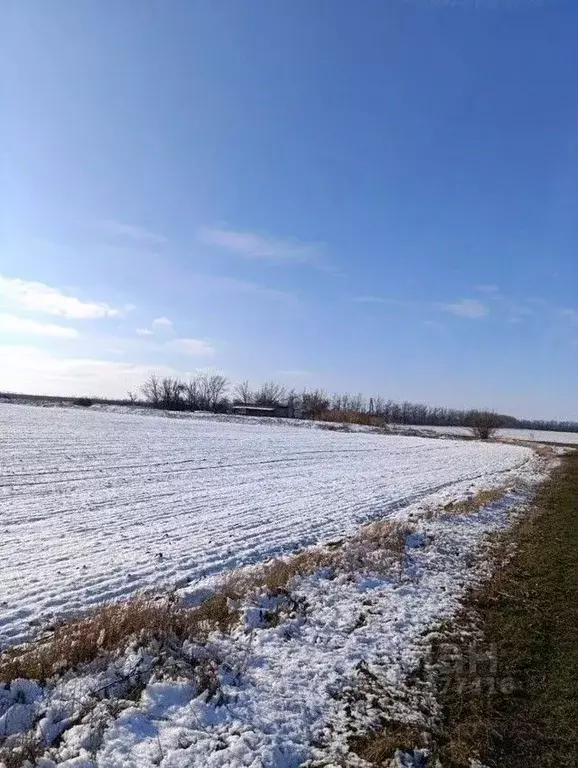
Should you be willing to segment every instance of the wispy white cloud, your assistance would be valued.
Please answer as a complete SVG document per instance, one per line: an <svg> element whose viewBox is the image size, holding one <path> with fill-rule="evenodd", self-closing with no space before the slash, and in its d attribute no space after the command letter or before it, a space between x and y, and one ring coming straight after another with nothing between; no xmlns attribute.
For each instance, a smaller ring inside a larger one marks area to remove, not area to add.
<svg viewBox="0 0 578 768"><path fill-rule="evenodd" d="M479 319L491 314L507 323L516 324L525 321L540 314L551 319L552 311L571 322L578 323L578 309L566 308L553 309L547 300L536 297L515 299L503 294L496 285L475 285L475 290L486 295L482 299L476 298L463 298L453 302L434 302L393 299L375 294L357 296L352 299L355 303L393 306L425 312L433 310L446 312L455 316L470 319ZM423 322L428 325L440 324L430 319Z"/></svg>
<svg viewBox="0 0 578 768"><path fill-rule="evenodd" d="M199 356L204 356L213 355L215 350L209 343L203 340L191 338L178 338L169 342L169 346L176 351L186 355Z"/></svg>
<svg viewBox="0 0 578 768"><path fill-rule="evenodd" d="M4 391L21 392L52 395L76 395L116 397L126 397L127 390L137 391L153 370L162 376L188 377L191 372L160 365L153 366L90 358L73 358L61 357L32 346L7 346L0 346L0 358L2 370L2 386Z"/></svg>
<svg viewBox="0 0 578 768"><path fill-rule="evenodd" d="M12 278L0 275L0 297L7 308L23 310L28 312L48 314L75 319L93 319L117 316L128 310L128 306L122 310L114 308L103 302L84 301L73 296L67 295L58 289L41 283Z"/></svg>
<svg viewBox="0 0 578 768"><path fill-rule="evenodd" d="M7 313L0 313L0 332L13 334L24 335L46 336L62 338L76 338L80 335L76 329L49 323L43 323L30 319Z"/></svg>
<svg viewBox="0 0 578 768"><path fill-rule="evenodd" d="M520 323L535 313L537 308L543 304L542 300L527 299L523 298L519 299L513 299L501 293L500 289L495 285L487 285L484 284L476 286L478 291L484 293L488 302L491 302L493 308L506 314L506 320L510 323Z"/></svg>
<svg viewBox="0 0 578 768"><path fill-rule="evenodd" d="M167 238L159 234L152 232L141 226L119 222L114 220L106 220L101 223L101 228L108 234L117 237L130 239L141 243L155 245L161 245L167 243Z"/></svg>
<svg viewBox="0 0 578 768"><path fill-rule="evenodd" d="M319 244L307 243L291 239L280 239L269 236L251 232L243 232L218 228L202 228L199 232L199 239L204 243L218 247L245 258L259 260L278 265L286 265L305 264L318 267L326 267L327 265L323 247Z"/></svg>
<svg viewBox="0 0 578 768"><path fill-rule="evenodd" d="M477 319L486 316L489 311L486 305L475 299L464 298L454 303L440 303L436 305L442 311L450 313L456 316L471 319Z"/></svg>
<svg viewBox="0 0 578 768"><path fill-rule="evenodd" d="M157 329L169 330L173 328L173 323L168 317L162 316L157 318L153 319L152 324L153 328L159 330Z"/></svg>
<svg viewBox="0 0 578 768"><path fill-rule="evenodd" d="M136 334L140 336L152 336L156 334L171 332L173 331L173 323L168 317L163 316L152 319L150 327L141 327L136 329Z"/></svg>

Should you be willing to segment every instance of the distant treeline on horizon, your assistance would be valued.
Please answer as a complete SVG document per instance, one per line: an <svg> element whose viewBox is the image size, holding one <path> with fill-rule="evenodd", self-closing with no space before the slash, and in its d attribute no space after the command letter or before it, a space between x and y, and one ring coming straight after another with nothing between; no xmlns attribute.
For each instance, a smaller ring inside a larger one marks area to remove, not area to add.
<svg viewBox="0 0 578 768"><path fill-rule="evenodd" d="M398 402L380 397L366 397L362 395L339 394L329 395L321 389L305 389L300 392L270 381L253 390L246 381L232 387L228 379L221 375L203 373L188 381L175 378L151 375L143 385L139 394L129 393L127 398L80 397L68 396L32 395L21 393L0 392L0 399L9 402L64 402L87 406L94 404L129 405L179 411L191 411L202 410L226 414L233 405L246 404L261 406L274 406L289 405L304 418L320 420L325 415L335 417L339 414L366 414L387 424L414 426L468 427L474 414L480 409L458 409L408 402ZM501 427L543 431L578 432L578 422L550 420L520 419L506 414L496 414Z"/></svg>

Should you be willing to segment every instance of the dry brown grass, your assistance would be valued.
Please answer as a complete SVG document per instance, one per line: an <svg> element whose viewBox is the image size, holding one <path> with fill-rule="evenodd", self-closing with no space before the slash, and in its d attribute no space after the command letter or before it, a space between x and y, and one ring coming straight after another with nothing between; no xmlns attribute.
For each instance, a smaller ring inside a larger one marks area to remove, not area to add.
<svg viewBox="0 0 578 768"><path fill-rule="evenodd" d="M557 455L556 450L550 445L534 445L536 444L530 446L539 457L549 460L554 459Z"/></svg>
<svg viewBox="0 0 578 768"><path fill-rule="evenodd" d="M353 536L334 543L329 547L312 547L284 558L278 558L256 568L234 572L224 580L219 590L230 599L238 600L252 593L264 592L274 595L286 592L294 578L308 576L323 568L328 568L348 572L362 571L371 568L377 570L378 563L382 563L389 571L391 567L391 560L400 560L405 550L405 537L408 532L407 526L396 522L381 521L362 526ZM382 559L374 557L378 552Z"/></svg>
<svg viewBox="0 0 578 768"><path fill-rule="evenodd" d="M174 598L159 599L137 596L125 602L102 606L86 617L78 620L64 622L47 638L32 644L5 651L0 657L0 682L6 682L21 677L43 681L101 657L108 658L111 654L121 652L131 643L136 641L143 645L155 639L163 641L173 638L203 641L211 630L227 631L238 618L238 614L230 607L225 595L215 595L197 608L186 609Z"/></svg>
<svg viewBox="0 0 578 768"><path fill-rule="evenodd" d="M423 746L423 735L418 728L407 724L390 722L381 730L362 736L357 736L350 740L350 748L356 755L374 766L387 766L394 757L397 750L404 752L410 752L419 746Z"/></svg>
<svg viewBox="0 0 578 768"><path fill-rule="evenodd" d="M406 524L395 521L378 521L366 525L362 527L348 540L352 543L364 543L373 549L381 549L398 554L402 553L405 548L405 537L410 532Z"/></svg>
<svg viewBox="0 0 578 768"><path fill-rule="evenodd" d="M62 622L49 637L31 644L10 649L0 655L0 682L6 682L21 677L43 681L101 657L107 658L112 654L121 652L133 642L145 645L153 640L186 639L203 643L211 631L227 632L239 619L239 612L233 604L255 593L266 593L276 595L286 592L291 580L297 576L305 576L334 563L335 553L321 548L312 548L289 557L276 559L259 567L236 571L225 577L219 585L214 595L197 607L187 609L174 597L162 599L138 596L124 602L99 607L87 617L78 620Z"/></svg>
<svg viewBox="0 0 578 768"><path fill-rule="evenodd" d="M134 643L143 646L155 640L176 645L184 640L204 643L211 631L228 632L240 619L239 602L255 594L288 595L293 579L310 575L323 568L331 568L349 573L362 572L369 569L375 572L390 572L395 565L402 567L407 529L398 523L377 522L363 527L353 536L336 543L333 547L312 547L290 556L275 559L260 566L235 571L223 578L214 595L197 607L187 608L173 595L163 599L140 595L126 601L101 606L84 618L63 622L48 636L35 642L0 653L0 682L7 682L20 677L44 681L98 659L108 660Z"/></svg>
<svg viewBox="0 0 578 768"><path fill-rule="evenodd" d="M547 460L555 459L559 455L556 450L560 447L564 447L564 444L541 443L533 441L527 441L515 438L502 437L504 438L496 438L495 442L505 443L504 444L521 446L529 448L538 456ZM576 447L574 446L569 446L566 443L566 447Z"/></svg>
<svg viewBox="0 0 578 768"><path fill-rule="evenodd" d="M263 592L273 595L277 595L286 591L294 577L311 575L321 568L334 566L335 562L335 556L333 552L320 547L313 547L289 556L275 559L262 565L248 569L235 571L228 575L219 586L219 592L225 595L231 600L239 600L253 593Z"/></svg>
<svg viewBox="0 0 578 768"><path fill-rule="evenodd" d="M200 658L191 658L183 649L183 641L188 640L199 645L205 643L211 631L228 632L240 619L240 605L243 600L262 594L287 596L276 614L267 618L268 627L276 624L285 612L303 609L299 602L291 596L292 580L310 575L323 568L353 574L368 571L388 574L398 565L402 569L407 529L398 523L383 521L363 526L355 535L333 543L332 547L312 547L290 556L275 559L262 565L236 571L223 578L214 595L196 608L187 608L173 595L163 598L139 595L125 602L101 606L83 619L63 622L48 636L36 642L0 653L0 683L23 677L45 682L92 662L107 664L131 646L153 646L157 658L152 668L132 671L123 682L137 697L153 674L187 677L211 698L219 700L223 697L220 672L223 660L212 657L210 653ZM45 740L31 731L8 739L0 748L0 765L10 768L36 764L47 748ZM360 740L359 750L367 759L387 753L388 748L409 748L416 743L411 729L404 726L386 731L375 740ZM107 689L99 689L84 704L75 724L91 717L99 698L110 694ZM107 706L113 707L116 700L112 698Z"/></svg>
<svg viewBox="0 0 578 768"><path fill-rule="evenodd" d="M387 424L386 420L382 417L374 414L348 410L349 411L325 411L315 416L315 420L320 421L347 424L358 424L375 427L386 428Z"/></svg>
<svg viewBox="0 0 578 768"><path fill-rule="evenodd" d="M310 575L323 568L330 568L338 571L350 573L368 570L391 570L391 560L398 562L405 552L405 537L408 532L407 526L397 522L381 521L362 526L355 534L328 547L313 547L285 558L276 559L246 573L242 571L231 574L224 583L223 590L233 600L254 592L266 592L270 594L278 594L286 591L295 577Z"/></svg>
<svg viewBox="0 0 578 768"><path fill-rule="evenodd" d="M226 616L219 601L209 601L196 611L180 609L180 616L172 621L162 611L162 618L153 629L148 607L135 605L142 598L136 598L129 604L124 604L127 616L123 621L127 632L129 620L132 616L132 629L137 630L137 624L147 621L147 626L142 628L140 636L150 639L154 636L157 641L152 647L156 656L152 664L141 669L138 664L126 675L116 675L106 684L98 688L79 701L77 710L67 727L85 723L91 728L98 744L106 725L133 702L137 703L143 690L155 675L184 678L194 683L198 692L204 692L208 698L221 703L226 699L221 684L221 669L223 660L210 653L198 658L184 653L182 647L170 643L180 633L197 640L212 627L228 625L232 618L231 611ZM14 734L4 738L0 735L0 768L32 768L39 764L39 759L60 742L60 736L50 744L45 738L41 728L33 726L29 731ZM18 676L36 672L43 663L48 669L54 654L65 653L66 644L59 643L35 648L35 654L19 657ZM99 610L98 614L75 624L75 630L82 626L91 638L99 621L108 627L109 611L107 619L103 619L103 612ZM86 656L82 661L89 661L95 648L88 641L84 648ZM133 637L121 638L121 631L117 630L116 639L119 643L119 651ZM120 699L118 685L123 685ZM116 610L114 615L119 616L123 610ZM64 670L65 664L60 664L59 669ZM102 649L105 658L110 659Z"/></svg>
<svg viewBox="0 0 578 768"><path fill-rule="evenodd" d="M455 502L450 502L443 507L443 512L454 515L465 514L474 514L484 507L496 502L500 500L511 489L507 486L502 486L495 489L481 491L469 498Z"/></svg>
<svg viewBox="0 0 578 768"><path fill-rule="evenodd" d="M393 521L382 521L365 525L354 534L341 549L339 553L338 567L347 572L361 572L369 570L383 574L388 574L395 570L401 576L404 561L406 536L410 531L409 527L405 524Z"/></svg>

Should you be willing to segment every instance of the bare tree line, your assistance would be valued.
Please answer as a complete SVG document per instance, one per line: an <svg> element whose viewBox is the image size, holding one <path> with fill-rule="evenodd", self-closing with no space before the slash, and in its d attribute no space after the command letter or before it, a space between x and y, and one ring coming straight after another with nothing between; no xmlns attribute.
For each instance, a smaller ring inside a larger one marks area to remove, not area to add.
<svg viewBox="0 0 578 768"><path fill-rule="evenodd" d="M203 410L218 412L226 411L229 405L226 394L229 384L228 380L223 375L202 373L187 381L171 377L160 377L152 373L141 388L141 394L146 403L154 407L169 410L186 410L190 411Z"/></svg>
<svg viewBox="0 0 578 768"><path fill-rule="evenodd" d="M340 393L330 394L321 389L304 389L299 391L268 380L255 389L247 380L232 386L230 381L221 374L200 373L188 380L151 374L141 388L139 397L129 393L130 402L140 402L156 408L185 411L205 410L215 412L228 412L234 405L275 406L290 406L304 418L377 425L397 424L409 426L460 426L484 432L504 427L560 431L578 431L578 423L567 422L519 420L511 416L478 410L463 410L406 401L399 402L379 396L368 398L361 394Z"/></svg>

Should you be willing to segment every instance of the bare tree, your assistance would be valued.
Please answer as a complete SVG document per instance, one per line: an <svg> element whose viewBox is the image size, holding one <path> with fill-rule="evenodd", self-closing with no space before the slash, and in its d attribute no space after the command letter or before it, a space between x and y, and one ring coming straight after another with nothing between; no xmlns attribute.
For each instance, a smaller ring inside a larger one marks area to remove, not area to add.
<svg viewBox="0 0 578 768"><path fill-rule="evenodd" d="M224 376L220 374L214 374L209 376L209 384L208 388L209 396L209 401L210 407L215 411L223 399L229 385L228 379Z"/></svg>
<svg viewBox="0 0 578 768"><path fill-rule="evenodd" d="M261 384L263 385L254 393L254 402L256 405L267 406L274 406L282 403L286 397L286 392L285 387L272 381Z"/></svg>
<svg viewBox="0 0 578 768"><path fill-rule="evenodd" d="M177 378L167 377L163 377L160 384L160 394L162 406L167 409L174 410L182 410L183 406L183 401L182 396L184 389L183 383Z"/></svg>
<svg viewBox="0 0 578 768"><path fill-rule="evenodd" d="M303 414L311 418L315 418L319 416L329 408L330 402L326 394L323 390L318 389L310 391L305 390L302 394L301 398Z"/></svg>
<svg viewBox="0 0 578 768"><path fill-rule="evenodd" d="M158 406L161 400L160 378L153 372L141 387L141 391L145 401L154 406Z"/></svg>
<svg viewBox="0 0 578 768"><path fill-rule="evenodd" d="M252 391L248 380L244 380L235 386L234 390L234 394L241 404L252 404L254 401L254 395Z"/></svg>
<svg viewBox="0 0 578 768"><path fill-rule="evenodd" d="M475 438L483 440L487 440L495 435L496 432L503 424L502 418L496 413L488 411L472 411L467 415L466 424Z"/></svg>
<svg viewBox="0 0 578 768"><path fill-rule="evenodd" d="M206 410L216 410L221 408L225 393L228 387L228 379L220 374L214 374L202 373L197 377L198 389L198 400L199 408Z"/></svg>
<svg viewBox="0 0 578 768"><path fill-rule="evenodd" d="M183 385L183 394L187 409L193 411L199 407L199 382L195 379L193 379Z"/></svg>
<svg viewBox="0 0 578 768"><path fill-rule="evenodd" d="M372 423L377 420L382 423L417 425L462 426L469 428L474 436L484 441L490 438L503 426L542 430L578 431L578 424L567 422L519 420L510 416L487 411L476 410L468 411L409 402L397 402L378 396L367 401L362 395L334 394L330 399L323 390L305 390L299 395L274 382L266 382L256 392L252 391L248 382L244 380L233 389L235 397L244 404L276 405L283 403L299 410L304 417ZM153 372L140 388L141 403L154 407L184 410L200 409L222 411L228 408L229 402L226 394L230 382L220 374L201 373L185 384L177 378L167 377L161 378ZM130 402L139 402L137 393L128 392Z"/></svg>
<svg viewBox="0 0 578 768"><path fill-rule="evenodd" d="M329 407L335 411L339 411L343 410L343 396L338 393L334 393L330 399L330 403Z"/></svg>

